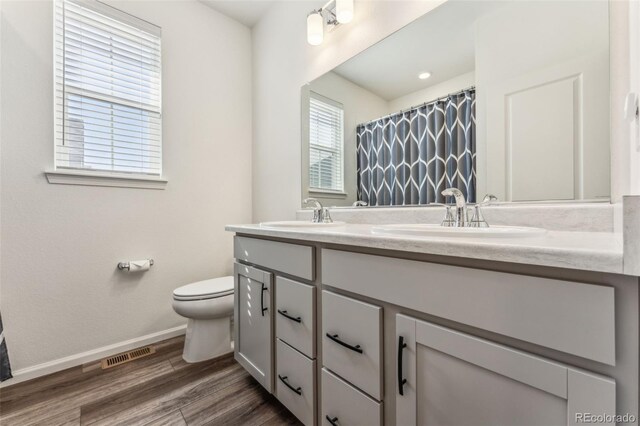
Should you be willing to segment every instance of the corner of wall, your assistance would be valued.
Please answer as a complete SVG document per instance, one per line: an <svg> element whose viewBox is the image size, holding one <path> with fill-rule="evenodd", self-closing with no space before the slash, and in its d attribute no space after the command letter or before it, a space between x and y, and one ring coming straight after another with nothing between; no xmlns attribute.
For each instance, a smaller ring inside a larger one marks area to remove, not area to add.
<svg viewBox="0 0 640 426"><path fill-rule="evenodd" d="M623 266L624 274L631 275L640 276L640 195L624 196L622 201L623 249Z"/></svg>

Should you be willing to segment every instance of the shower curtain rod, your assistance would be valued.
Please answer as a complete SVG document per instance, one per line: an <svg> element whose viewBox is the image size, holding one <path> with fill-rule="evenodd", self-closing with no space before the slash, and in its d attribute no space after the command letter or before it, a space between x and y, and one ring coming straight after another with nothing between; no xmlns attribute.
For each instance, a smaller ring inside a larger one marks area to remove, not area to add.
<svg viewBox="0 0 640 426"><path fill-rule="evenodd" d="M447 98L451 96L460 94L466 91L475 90L477 86L473 85L466 88L453 92L430 101L427 101L421 104L416 105L406 109L401 110L398 112L390 114L372 120L366 121L368 122L359 123L356 127L369 123L381 120L413 110L428 105L432 104Z"/></svg>

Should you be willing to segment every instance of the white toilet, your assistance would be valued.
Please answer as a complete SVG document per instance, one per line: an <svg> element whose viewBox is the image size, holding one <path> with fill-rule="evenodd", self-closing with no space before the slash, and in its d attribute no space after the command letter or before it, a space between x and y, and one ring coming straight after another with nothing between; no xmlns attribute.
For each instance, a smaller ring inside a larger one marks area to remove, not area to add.
<svg viewBox="0 0 640 426"><path fill-rule="evenodd" d="M183 357L186 362L193 363L207 360L228 353L232 351L231 344L230 318L233 311L234 297L234 280L232 276L227 276L194 283L177 288L173 293L173 309L180 315L189 319L187 327Z"/></svg>

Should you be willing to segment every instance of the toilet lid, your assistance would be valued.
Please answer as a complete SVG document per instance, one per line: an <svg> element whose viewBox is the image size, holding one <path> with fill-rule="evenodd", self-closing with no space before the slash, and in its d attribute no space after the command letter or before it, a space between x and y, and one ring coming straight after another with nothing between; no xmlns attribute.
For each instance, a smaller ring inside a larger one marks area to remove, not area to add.
<svg viewBox="0 0 640 426"><path fill-rule="evenodd" d="M234 280L233 276L227 276L218 278L210 279L197 282L180 287L174 290L173 293L174 298L178 300L197 300L214 298L229 295L234 293Z"/></svg>

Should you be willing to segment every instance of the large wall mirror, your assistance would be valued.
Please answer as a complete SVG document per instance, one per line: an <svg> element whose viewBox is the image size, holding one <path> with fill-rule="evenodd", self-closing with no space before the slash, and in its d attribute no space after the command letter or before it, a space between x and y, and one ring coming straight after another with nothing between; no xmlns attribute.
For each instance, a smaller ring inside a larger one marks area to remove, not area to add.
<svg viewBox="0 0 640 426"><path fill-rule="evenodd" d="M450 201L440 194L446 187L458 187L472 203L491 192L502 201L524 202L582 200L608 200L610 193L609 14L607 1L448 1L409 25L308 84L302 88L302 197L317 197L329 206L349 206L358 200L374 206L423 205Z"/></svg>

